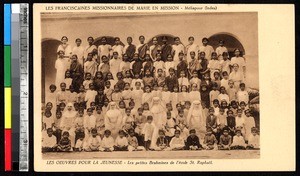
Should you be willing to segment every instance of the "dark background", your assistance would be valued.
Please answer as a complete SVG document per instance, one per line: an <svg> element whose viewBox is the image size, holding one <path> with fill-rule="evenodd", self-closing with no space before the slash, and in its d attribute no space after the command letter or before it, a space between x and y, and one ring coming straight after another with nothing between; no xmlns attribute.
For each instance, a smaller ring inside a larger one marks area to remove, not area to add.
<svg viewBox="0 0 300 176"><path fill-rule="evenodd" d="M177 1L138 0L128 1L104 0L100 1L94 0L60 0L61 2L57 0L2 0L0 8L1 16L1 38L0 42L1 44L0 52L2 56L0 60L0 82L0 99L1 105L0 112L0 176L5 175L66 175L126 175L130 176L137 175L156 175L157 173L153 172L153 173L106 173L35 173L33 169L33 147L30 148L30 170L27 174L26 172L20 173L15 171L9 172L4 173L4 149L3 151L4 143L4 95L4 86L3 51L3 3L29 3L30 7L29 11L31 14L29 19L31 26L33 21L32 14L32 4L35 3L98 3L160 3L181 3ZM291 41L296 43L296 111L297 117L300 112L299 99L299 86L297 83L297 79L300 75L298 67L300 67L299 62L299 54L297 51L300 51L299 42L299 29L300 23L299 16L300 18L299 8L300 4L299 0L240 0L212 0L192 1L190 0L183 3L206 3L210 4L217 3L235 3L242 4L246 3L253 4L295 4L295 21L296 41ZM188 167L186 172L172 172L174 173L161 172L158 174L164 175L209 175L207 176L216 175L228 175L232 176L239 175L260 175L264 176L271 175L285 176L294 175L300 175L300 171L292 172L245 172L241 173L235 172L234 173L226 172L221 173L219 172L204 172L194 173L188 172ZM31 123L33 120L33 113L34 109L33 104L33 68L33 60L32 54L33 49L31 46L30 53L30 84L30 110L29 114ZM296 167L299 166L299 153L297 149L299 146L299 141L300 135L297 127L296 134L296 142L297 140L296 151L297 154L296 159ZM33 124L30 127L30 146L33 146ZM32 38L32 27L30 30L30 45L32 46L33 43ZM300 126L299 119L296 118L296 127ZM278 152L282 152L289 149L278 149ZM18 164L15 164L14 167L18 168ZM275 145L272 150L276 149ZM275 130L280 133L280 130ZM20 147L18 146L12 146L15 147Z"/></svg>

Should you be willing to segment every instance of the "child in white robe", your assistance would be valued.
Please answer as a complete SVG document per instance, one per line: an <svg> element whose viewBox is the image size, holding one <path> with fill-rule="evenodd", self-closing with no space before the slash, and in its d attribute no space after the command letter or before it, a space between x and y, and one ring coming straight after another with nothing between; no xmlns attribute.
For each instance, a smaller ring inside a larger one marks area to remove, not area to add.
<svg viewBox="0 0 300 176"><path fill-rule="evenodd" d="M248 142L247 149L260 149L260 138L258 134L257 133L257 128L253 127L251 130L252 132L248 137Z"/></svg>
<svg viewBox="0 0 300 176"><path fill-rule="evenodd" d="M113 151L114 149L115 142L112 136L111 135L111 131L109 130L105 130L104 133L104 137L103 137L101 145L99 149L100 151L109 152Z"/></svg>
<svg viewBox="0 0 300 176"><path fill-rule="evenodd" d="M180 130L175 130L175 135L171 140L169 146L170 144L170 149L173 150L184 150L185 146L185 142L183 138L181 138L180 134Z"/></svg>
<svg viewBox="0 0 300 176"><path fill-rule="evenodd" d="M91 136L87 139L85 148L84 150L89 152L94 151L99 151L101 143L101 139L100 136L97 135L97 129L95 128L94 127L91 131Z"/></svg>
<svg viewBox="0 0 300 176"><path fill-rule="evenodd" d="M230 147L230 149L238 150L239 149L246 149L246 144L244 138L241 134L241 130L239 129L236 130L236 134L233 138L233 141Z"/></svg>
<svg viewBox="0 0 300 176"><path fill-rule="evenodd" d="M93 103L95 100L96 94L97 96L97 92L98 91L94 90L94 85L95 84L91 83L89 85L89 90L86 91L85 97L86 107L89 108L92 101Z"/></svg>
<svg viewBox="0 0 300 176"><path fill-rule="evenodd" d="M96 118L93 114L93 112L92 108L88 108L87 111L87 115L84 116L84 123L85 133L85 137L89 138L92 129L96 128Z"/></svg>

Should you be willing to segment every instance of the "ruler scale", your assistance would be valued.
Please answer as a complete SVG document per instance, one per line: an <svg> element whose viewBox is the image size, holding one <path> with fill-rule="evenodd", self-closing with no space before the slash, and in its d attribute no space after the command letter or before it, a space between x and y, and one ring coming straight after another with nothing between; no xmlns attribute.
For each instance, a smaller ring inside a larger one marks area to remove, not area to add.
<svg viewBox="0 0 300 176"><path fill-rule="evenodd" d="M29 4L20 4L20 40L20 49L19 53L20 57L20 139L19 162L19 171L29 171L29 62L28 64L29 58Z"/></svg>

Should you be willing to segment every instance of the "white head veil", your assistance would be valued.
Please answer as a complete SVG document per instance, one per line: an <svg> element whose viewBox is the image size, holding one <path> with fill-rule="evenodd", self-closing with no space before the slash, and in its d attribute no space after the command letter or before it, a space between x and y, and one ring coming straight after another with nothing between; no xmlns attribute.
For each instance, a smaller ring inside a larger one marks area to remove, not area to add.
<svg viewBox="0 0 300 176"><path fill-rule="evenodd" d="M203 109L200 101L198 100L194 100L196 101L193 101L189 110L187 118L187 125L189 126L191 125L190 122L192 115L193 117L194 118L198 118L194 120L200 123L198 124L201 125L200 122L201 124L201 119L203 119L204 115ZM196 109L195 107L197 104L199 108ZM198 115L196 116L194 116L195 113ZM196 111L197 111L197 112L193 112ZM194 123L193 125L195 125Z"/></svg>
<svg viewBox="0 0 300 176"><path fill-rule="evenodd" d="M149 108L150 106L150 111L153 113L159 113L163 111L166 112L165 105L164 107L163 103L159 97L153 97L152 99Z"/></svg>

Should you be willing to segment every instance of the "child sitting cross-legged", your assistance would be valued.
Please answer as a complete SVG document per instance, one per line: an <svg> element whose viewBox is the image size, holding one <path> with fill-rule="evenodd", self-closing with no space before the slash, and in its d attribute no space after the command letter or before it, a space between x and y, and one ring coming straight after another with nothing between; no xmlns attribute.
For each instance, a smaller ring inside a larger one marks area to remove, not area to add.
<svg viewBox="0 0 300 176"><path fill-rule="evenodd" d="M229 135L228 129L225 128L223 129L223 133L220 137L219 146L218 145L219 150L230 150L231 142L232 144L232 139L231 135Z"/></svg>
<svg viewBox="0 0 300 176"><path fill-rule="evenodd" d="M159 133L159 137L157 138L155 150L158 151L165 151L170 150L169 146L169 142L166 137L165 134L164 130L160 129L158 133Z"/></svg>
<svg viewBox="0 0 300 176"><path fill-rule="evenodd" d="M200 140L198 136L196 136L196 130L194 129L192 129L188 132L191 134L187 137L186 148L186 149L191 150L200 150L202 149L202 145L200 144Z"/></svg>
<svg viewBox="0 0 300 176"><path fill-rule="evenodd" d="M72 151L71 144L71 142L69 138L69 133L68 131L64 131L61 139L58 144L57 150L63 152L65 152Z"/></svg>
<svg viewBox="0 0 300 176"><path fill-rule="evenodd" d="M129 131L129 136L127 137L128 143L128 151L142 151L146 149L142 146L139 146L138 143L138 141L136 137L135 138L135 134L134 129L127 130Z"/></svg>
<svg viewBox="0 0 300 176"><path fill-rule="evenodd" d="M185 144L184 139L180 137L180 130L175 130L175 136L171 139L170 144L170 149L173 150L184 150L185 148Z"/></svg>
<svg viewBox="0 0 300 176"><path fill-rule="evenodd" d="M109 130L105 130L104 132L104 136L102 140L101 146L100 149L99 147L100 151L108 152L112 152L114 149L114 140L111 136L111 131Z"/></svg>
<svg viewBox="0 0 300 176"><path fill-rule="evenodd" d="M231 145L230 149L234 150L238 150L240 149L244 150L246 149L246 145L243 135L242 137L241 129L236 129L236 135L233 137L233 141Z"/></svg>
<svg viewBox="0 0 300 176"><path fill-rule="evenodd" d="M92 151L99 151L101 143L101 139L97 132L97 130L98 129L94 128L91 131L91 135L86 142L86 146L84 150L89 152Z"/></svg>
<svg viewBox="0 0 300 176"><path fill-rule="evenodd" d="M57 148L56 142L56 138L53 134L53 130L52 128L48 128L47 131L47 137L46 135L43 139L42 146L42 152L49 152L56 151L56 146Z"/></svg>
<svg viewBox="0 0 300 176"><path fill-rule="evenodd" d="M208 127L206 131L207 131L205 136L204 139L204 143L203 141L204 147L207 150L211 150L216 149L217 144L217 140L214 134L212 134L213 132L212 128L210 128Z"/></svg>
<svg viewBox="0 0 300 176"><path fill-rule="evenodd" d="M117 151L128 151L128 141L126 137L125 136L125 132L122 130L119 131L119 137L118 135L115 141L115 143L114 150Z"/></svg>

